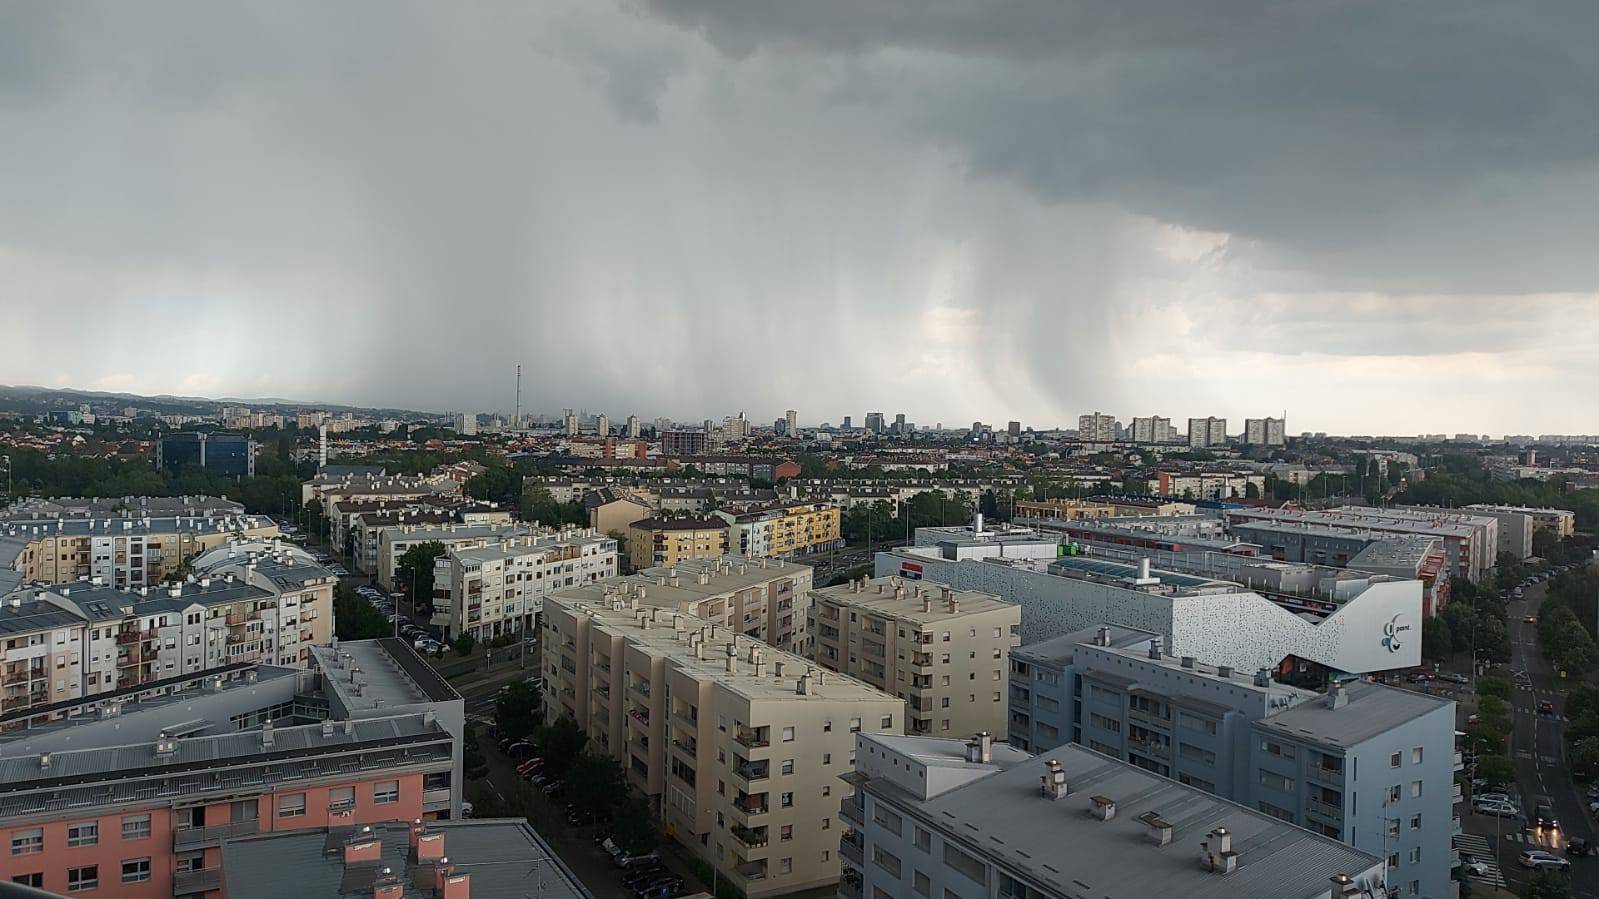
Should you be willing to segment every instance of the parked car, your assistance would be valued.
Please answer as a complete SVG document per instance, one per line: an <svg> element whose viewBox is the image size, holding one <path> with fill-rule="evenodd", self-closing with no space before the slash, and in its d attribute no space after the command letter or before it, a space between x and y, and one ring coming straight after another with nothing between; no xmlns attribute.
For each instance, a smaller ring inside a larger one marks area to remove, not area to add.
<svg viewBox="0 0 1599 899"><path fill-rule="evenodd" d="M1513 803L1513 801L1508 795L1502 792L1486 792L1473 797L1474 802L1498 802Z"/></svg>
<svg viewBox="0 0 1599 899"><path fill-rule="evenodd" d="M1522 866L1531 869L1543 869L1547 868L1564 871L1570 871L1570 861L1543 850L1525 850L1520 854L1519 861Z"/></svg>
<svg viewBox="0 0 1599 899"><path fill-rule="evenodd" d="M1460 853L1461 867L1467 874L1478 877L1488 877L1488 868L1485 862L1468 853Z"/></svg>
<svg viewBox="0 0 1599 899"><path fill-rule="evenodd" d="M526 758L531 756L535 750L534 744L524 741L519 741L508 745L506 753L515 758Z"/></svg>
<svg viewBox="0 0 1599 899"><path fill-rule="evenodd" d="M1470 680L1464 675L1453 673L1442 673L1438 675L1438 679L1449 682L1459 684L1466 684Z"/></svg>
<svg viewBox="0 0 1599 899"><path fill-rule="evenodd" d="M1536 616L1528 615L1523 617L1523 623L1534 624L1538 621L1537 620Z"/></svg>
<svg viewBox="0 0 1599 899"><path fill-rule="evenodd" d="M1572 856L1586 856L1590 850L1590 845L1588 840L1581 838L1572 838L1567 841L1565 848L1566 854Z"/></svg>
<svg viewBox="0 0 1599 899"><path fill-rule="evenodd" d="M634 889L634 896L638 899L658 899L662 897L669 899L678 895L683 886L682 878L673 878Z"/></svg>
<svg viewBox="0 0 1599 899"><path fill-rule="evenodd" d="M618 866L624 869L629 869L635 866L646 864L658 861L659 857L656 852L652 851L641 855L628 855L624 853L622 855L615 857L615 861Z"/></svg>
<svg viewBox="0 0 1599 899"><path fill-rule="evenodd" d="M663 873L667 873L668 869L658 861L635 866L627 870L622 877L622 883L626 888L631 889L659 878Z"/></svg>
<svg viewBox="0 0 1599 899"><path fill-rule="evenodd" d="M1479 814L1505 818L1519 817L1521 813L1519 808L1513 803L1507 800L1485 801L1478 800L1473 802L1473 810Z"/></svg>

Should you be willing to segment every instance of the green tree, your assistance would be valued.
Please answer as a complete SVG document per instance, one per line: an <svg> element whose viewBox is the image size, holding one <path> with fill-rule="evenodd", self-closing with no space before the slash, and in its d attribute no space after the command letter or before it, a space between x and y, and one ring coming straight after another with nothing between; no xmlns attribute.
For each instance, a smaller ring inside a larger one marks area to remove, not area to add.
<svg viewBox="0 0 1599 899"><path fill-rule="evenodd" d="M470 780L479 779L487 774L487 761L480 747L475 728L468 726L463 737L463 772L465 777Z"/></svg>
<svg viewBox="0 0 1599 899"><path fill-rule="evenodd" d="M1599 737L1584 737L1573 742L1568 753L1568 762L1573 771L1582 776L1592 776L1599 768Z"/></svg>
<svg viewBox="0 0 1599 899"><path fill-rule="evenodd" d="M371 639L393 635L393 626L381 613L341 581L335 586L334 604L335 635L342 640Z"/></svg>
<svg viewBox="0 0 1599 899"><path fill-rule="evenodd" d="M658 843L658 833L653 825L651 811L643 799L630 795L621 805L613 816L612 829L612 839L624 850L633 856L654 850Z"/></svg>
<svg viewBox="0 0 1599 899"><path fill-rule="evenodd" d="M464 488L467 495L476 499L494 502L509 507L515 507L520 497L523 476L515 469L501 462L486 466L485 472L468 480Z"/></svg>
<svg viewBox="0 0 1599 899"><path fill-rule="evenodd" d="M1550 870L1540 870L1528 883L1521 893L1522 899L1571 899L1573 893L1568 875Z"/></svg>
<svg viewBox="0 0 1599 899"><path fill-rule="evenodd" d="M1483 755L1478 758L1476 770L1476 775L1484 780L1489 786L1505 786L1515 782L1515 776L1513 767L1507 759L1500 755Z"/></svg>
<svg viewBox="0 0 1599 899"><path fill-rule="evenodd" d="M1541 528L1533 531L1532 548L1534 555L1556 565L1564 564L1567 560L1567 548L1551 530Z"/></svg>
<svg viewBox="0 0 1599 899"><path fill-rule="evenodd" d="M1440 661L1448 658L1453 650L1453 638L1448 621L1441 617L1434 617L1423 622L1422 645L1422 653L1425 659Z"/></svg>
<svg viewBox="0 0 1599 899"><path fill-rule="evenodd" d="M446 552L444 545L437 541L429 541L411 547L401 556L396 566L395 584L410 597L419 617L428 614L431 610L434 587L434 562Z"/></svg>
<svg viewBox="0 0 1599 899"><path fill-rule="evenodd" d="M468 633L462 633L456 639L453 644L454 651L459 655L463 656L470 655L476 644L476 640Z"/></svg>
<svg viewBox="0 0 1599 899"><path fill-rule="evenodd" d="M628 796L628 789L623 770L618 762L609 756L583 752L574 761L565 777L569 794L579 809L586 812L599 822L608 822L613 818Z"/></svg>
<svg viewBox="0 0 1599 899"><path fill-rule="evenodd" d="M531 684L520 682L511 685L500 693L496 700L494 716L499 735L516 739L522 739L534 733L539 724L542 705L541 695Z"/></svg>
<svg viewBox="0 0 1599 899"><path fill-rule="evenodd" d="M1477 688L1479 695L1486 697L1494 697L1504 701L1509 701L1512 689L1512 685L1508 679L1498 674L1492 674L1481 677L1478 681Z"/></svg>
<svg viewBox="0 0 1599 899"><path fill-rule="evenodd" d="M545 761L545 769L556 779L563 778L587 745L587 736L571 717L563 715L553 723L537 730L535 740Z"/></svg>

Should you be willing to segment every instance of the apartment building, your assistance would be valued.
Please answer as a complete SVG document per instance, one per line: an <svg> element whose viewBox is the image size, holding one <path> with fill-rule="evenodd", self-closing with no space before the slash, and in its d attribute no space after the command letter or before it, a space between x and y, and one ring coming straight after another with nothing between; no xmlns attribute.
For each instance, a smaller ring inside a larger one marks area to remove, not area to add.
<svg viewBox="0 0 1599 899"><path fill-rule="evenodd" d="M1208 417L1204 418L1188 418L1187 445L1192 448L1200 448L1227 445L1226 418Z"/></svg>
<svg viewBox="0 0 1599 899"><path fill-rule="evenodd" d="M0 523L0 566L16 571L18 583L59 583L99 578L107 585L123 588L150 587L175 574L186 560L237 537L273 537L279 533L277 524L265 516L223 515L148 517L119 514L107 517L15 519Z"/></svg>
<svg viewBox="0 0 1599 899"><path fill-rule="evenodd" d="M352 685L344 668L319 672L253 665L173 678L52 710L51 715L0 716L0 834L13 848L0 856L0 878L63 894L89 891L133 899L190 896L221 899L223 841L253 834L453 817L459 811L461 699L399 640L347 644L356 674Z"/></svg>
<svg viewBox="0 0 1599 899"><path fill-rule="evenodd" d="M1086 442L1113 442L1117 440L1118 423L1114 415L1095 413L1080 415L1078 421L1078 440Z"/></svg>
<svg viewBox="0 0 1599 899"><path fill-rule="evenodd" d="M671 610L645 608L618 594L594 604L558 594L547 600L544 624L545 708L548 721L569 715L585 730L594 746L620 760L632 786L659 800L668 831L747 896L763 897L825 887L839 880L837 803L849 790L839 777L851 769L857 732L897 732L903 726L904 702L855 679L817 669L804 659L718 626Z"/></svg>
<svg viewBox="0 0 1599 899"><path fill-rule="evenodd" d="M1268 897L1275 899L1375 899L1386 896L1383 859L1310 831L1077 746L1066 746L1040 756L989 743L985 734L971 740L860 734L856 754L856 799L844 802L840 813L849 826L839 842L846 869L838 894L845 899L879 899L883 897L1025 897L1029 899L1074 899L1081 896Z"/></svg>
<svg viewBox="0 0 1599 899"><path fill-rule="evenodd" d="M652 499L637 495L622 487L603 487L583 494L582 502L589 517L589 526L602 533L617 533L626 535L628 527L635 522L650 517L653 510Z"/></svg>
<svg viewBox="0 0 1599 899"><path fill-rule="evenodd" d="M1274 681L1269 668L1250 673L1164 654L1155 638L1138 647L1131 633L1103 627L1089 640L1068 648L1056 643L1016 651L1016 681L1033 674L1027 693L1013 692L1012 725L1027 729L1033 751L1048 754L1067 741L1347 843L1386 860L1387 882L1405 896L1448 896L1454 816L1454 702L1361 680L1338 681L1323 695ZM1041 705L1060 710L1054 740L1046 739L1036 711ZM1038 677L1045 672L1061 674L1056 680ZM1041 656L1052 663L1032 666Z"/></svg>
<svg viewBox="0 0 1599 899"><path fill-rule="evenodd" d="M435 542L443 545L446 550L475 548L499 544L513 538L528 536L538 533L533 526L516 523L487 524L477 525L452 523L421 525L398 525L379 529L376 565L376 580L385 590L394 591L399 587L394 580L400 558L412 547Z"/></svg>
<svg viewBox="0 0 1599 899"><path fill-rule="evenodd" d="M242 503L222 497L202 495L185 495L173 497L129 496L113 497L24 497L0 509L0 521L25 520L33 521L60 518L76 519L147 518L206 517L237 517L245 515L246 509Z"/></svg>
<svg viewBox="0 0 1599 899"><path fill-rule="evenodd" d="M1148 490L1156 496L1203 500L1222 500L1264 495L1265 476L1261 474L1235 471L1179 471L1157 470L1155 478L1148 480Z"/></svg>
<svg viewBox="0 0 1599 899"><path fill-rule="evenodd" d="M92 581L25 588L0 599L0 712L75 700L160 680L251 661L305 668L312 647L332 641L334 576L319 565L285 551L228 556L216 549L191 581L177 582L157 588L119 589Z"/></svg>
<svg viewBox="0 0 1599 899"><path fill-rule="evenodd" d="M755 558L766 557L781 558L801 554L820 552L842 547L841 510L832 503L802 501L787 501L772 505L739 511L719 510L711 513L728 524L729 552Z"/></svg>
<svg viewBox="0 0 1599 899"><path fill-rule="evenodd" d="M1179 437L1168 418L1157 416L1135 417L1131 427L1131 440L1136 443L1147 444L1175 442Z"/></svg>
<svg viewBox="0 0 1599 899"><path fill-rule="evenodd" d="M1021 520L1044 518L1066 520L1078 520L1114 517L1117 513L1115 507L1107 503L1062 499L1019 501L1014 502L1014 515Z"/></svg>
<svg viewBox="0 0 1599 899"><path fill-rule="evenodd" d="M434 563L433 623L441 627L449 640L465 633L480 641L510 633L533 630L545 598L555 591L616 577L619 563L616 540L591 529L569 529L553 534L513 537L500 544L473 548L452 548Z"/></svg>
<svg viewBox="0 0 1599 899"><path fill-rule="evenodd" d="M716 517L650 518L633 521L628 526L628 561L635 571L653 567L673 567L689 561L720 558L729 552L728 526L725 521Z"/></svg>
<svg viewBox="0 0 1599 899"><path fill-rule="evenodd" d="M462 484L448 477L374 474L320 474L301 485L301 505L316 499L325 510L335 503L350 500L388 500L415 499L433 495L462 495Z"/></svg>
<svg viewBox="0 0 1599 899"><path fill-rule="evenodd" d="M620 578L561 589L560 595L572 601L607 604L619 596L644 608L678 612L709 622L796 654L806 654L809 645L808 606L813 577L811 568L778 560L725 557L691 561L672 567L650 567Z"/></svg>
<svg viewBox="0 0 1599 899"><path fill-rule="evenodd" d="M1249 418L1245 420L1244 443L1251 446L1286 446L1285 418Z"/></svg>
<svg viewBox="0 0 1599 899"><path fill-rule="evenodd" d="M516 522L511 512L492 503L471 503L445 498L432 500L407 501L417 504L399 508L364 509L348 517L346 535L336 544L349 551L349 560L354 570L367 574L376 573L381 548L380 536L383 529L404 526L438 526L449 524L508 527ZM376 505L361 502L361 506Z"/></svg>
<svg viewBox="0 0 1599 899"><path fill-rule="evenodd" d="M1005 733L1010 679L1008 652L1019 643L1020 607L990 594L902 581L899 577L863 579L810 592L810 658L829 670L848 674L907 701L907 733L944 735L979 732Z"/></svg>
<svg viewBox="0 0 1599 899"><path fill-rule="evenodd" d="M1007 742L1012 746L1031 753L1042 753L1068 743L1082 742L1078 725L1081 688L1074 662L1078 647L1091 643L1120 647L1145 647L1157 636L1147 631L1113 625L1079 630L1011 650L1009 658L1010 677L1007 730Z"/></svg>

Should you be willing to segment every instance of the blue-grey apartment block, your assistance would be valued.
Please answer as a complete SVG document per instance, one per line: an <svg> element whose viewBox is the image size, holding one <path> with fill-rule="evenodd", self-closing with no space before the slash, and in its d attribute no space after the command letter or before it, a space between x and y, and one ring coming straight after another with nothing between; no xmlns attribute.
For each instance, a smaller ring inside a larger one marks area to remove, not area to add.
<svg viewBox="0 0 1599 899"><path fill-rule="evenodd" d="M1278 683L1266 669L1247 673L1164 654L1152 636L1124 628L1100 628L1014 649L1008 738L1015 747L1038 753L1072 742L1340 840L1385 859L1389 884L1401 896L1450 897L1456 766L1453 701L1360 680L1339 682L1324 695Z"/></svg>
<svg viewBox="0 0 1599 899"><path fill-rule="evenodd" d="M157 466L175 475L188 467L197 467L212 473L227 476L253 476L255 471L254 444L247 435L198 432L184 432L165 435L157 443Z"/></svg>

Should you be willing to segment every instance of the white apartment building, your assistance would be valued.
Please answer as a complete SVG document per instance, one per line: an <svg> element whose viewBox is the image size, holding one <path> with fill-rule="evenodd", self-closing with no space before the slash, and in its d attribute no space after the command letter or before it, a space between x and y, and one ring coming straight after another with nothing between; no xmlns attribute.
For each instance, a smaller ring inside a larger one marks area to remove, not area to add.
<svg viewBox="0 0 1599 899"><path fill-rule="evenodd" d="M1250 418L1245 420L1244 443L1253 446L1282 446L1286 444L1285 418Z"/></svg>
<svg viewBox="0 0 1599 899"><path fill-rule="evenodd" d="M1169 418L1154 416L1149 417L1135 417L1133 420L1131 438L1133 442L1147 444L1171 442L1176 439L1176 434Z"/></svg>
<svg viewBox="0 0 1599 899"><path fill-rule="evenodd" d="M619 759L632 786L659 799L668 832L747 896L766 897L831 886L838 881L839 801L851 792L840 777L853 768L857 733L895 733L903 726L904 702L857 680L815 668L803 659L688 615L637 604L637 598L615 594L596 603L555 595L546 601L543 651L547 721L570 716L588 735L594 747Z"/></svg>
<svg viewBox="0 0 1599 899"><path fill-rule="evenodd" d="M1227 443L1226 418L1206 417L1206 418L1188 418L1188 445L1192 448L1201 448L1213 446L1222 446Z"/></svg>
<svg viewBox="0 0 1599 899"><path fill-rule="evenodd" d="M465 633L480 641L533 628L547 596L557 590L590 584L618 575L618 547L615 539L591 529L572 529L553 534L513 537L500 544L471 548L452 548L436 561L434 574L433 623L443 629L448 640Z"/></svg>
<svg viewBox="0 0 1599 899"><path fill-rule="evenodd" d="M477 525L448 523L433 525L403 525L383 528L379 531L376 565L377 582L386 590L393 591L399 586L394 583L395 572L401 557L412 547L431 542L441 543L446 550L474 548L498 544L514 537L530 536L536 532L531 526L516 523Z"/></svg>
<svg viewBox="0 0 1599 899"><path fill-rule="evenodd" d="M1077 746L1062 746L1038 756L990 743L986 734L970 740L860 734L856 754L856 798L841 805L841 814L849 826L839 844L846 868L838 893L844 899L881 899L885 897L999 897L1003 899L1077 899L1084 896L1309 899L1375 899L1386 896L1384 860L1324 836Z"/></svg>
<svg viewBox="0 0 1599 899"><path fill-rule="evenodd" d="M1078 439L1087 442L1114 442L1117 438L1117 423L1115 416L1102 414L1096 411L1092 413L1080 415L1078 421Z"/></svg>
<svg viewBox="0 0 1599 899"><path fill-rule="evenodd" d="M1007 726L1010 649L1019 645L1020 607L994 595L890 578L856 581L811 592L811 658L825 668L854 676L908 702L906 733L949 735L985 731L1004 734Z"/></svg>

